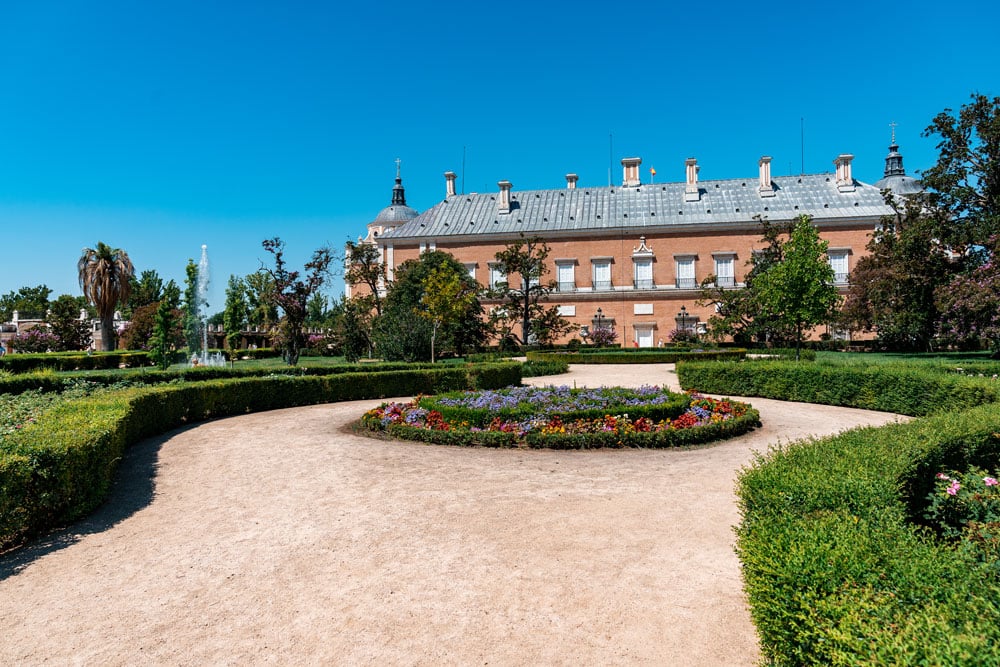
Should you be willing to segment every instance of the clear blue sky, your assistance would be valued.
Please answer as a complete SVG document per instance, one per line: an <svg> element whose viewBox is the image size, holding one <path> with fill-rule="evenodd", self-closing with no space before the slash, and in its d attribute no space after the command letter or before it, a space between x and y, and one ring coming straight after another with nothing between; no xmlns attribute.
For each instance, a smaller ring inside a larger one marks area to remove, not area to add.
<svg viewBox="0 0 1000 667"><path fill-rule="evenodd" d="M919 136L938 111L962 106L973 91L1000 96L999 8L993 0L938 2L768 2L530 3L90 1L3 2L0 18L0 294L45 282L57 294L79 294L75 267L82 248L102 241L128 251L138 271L151 268L183 285L184 265L207 243L211 265L210 312L222 310L227 276L251 273L266 259L259 242L276 234L287 241L289 260L300 266L320 244L340 248L389 203L398 156L409 205L424 211L445 196L444 170L460 172L465 148L465 190L482 191L507 178L519 189L564 187L564 173L577 172L582 185L606 185L612 133L615 181L621 179L620 157L642 156L644 179L655 166L658 181L683 181L685 157L698 157L702 179L755 176L759 155L773 155L775 176L800 171L800 119L804 119L805 171L828 172L837 153L854 153L854 177L870 183L881 177L893 120L909 174L933 164L936 141ZM340 294L343 279L336 278L328 292Z"/></svg>

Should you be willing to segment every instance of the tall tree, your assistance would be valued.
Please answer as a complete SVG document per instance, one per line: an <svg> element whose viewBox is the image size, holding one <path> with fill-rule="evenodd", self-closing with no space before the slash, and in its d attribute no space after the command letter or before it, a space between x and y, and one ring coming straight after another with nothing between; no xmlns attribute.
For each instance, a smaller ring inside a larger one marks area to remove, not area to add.
<svg viewBox="0 0 1000 667"><path fill-rule="evenodd" d="M137 279L134 275L130 280L130 296L122 311L124 317L129 318L134 310L143 306L159 302L163 295L163 282L156 270L144 270Z"/></svg>
<svg viewBox="0 0 1000 667"><path fill-rule="evenodd" d="M23 286L16 292L11 292L0 297L0 321L7 322L12 318L13 312L17 311L20 319L40 319L44 317L49 306L49 296L52 290L43 284L35 287Z"/></svg>
<svg viewBox="0 0 1000 667"><path fill-rule="evenodd" d="M792 338L792 332L759 302L758 293L755 289L756 280L774 266L782 262L784 258L786 238L791 236L793 224L774 224L767 219L755 216L761 230L763 248L754 251L745 264L750 267L744 279L744 289L725 289L716 285L715 276L710 276L703 282L699 305L714 305L716 313L707 322L710 337L720 340L730 337L738 343L765 342L775 342Z"/></svg>
<svg viewBox="0 0 1000 667"><path fill-rule="evenodd" d="M987 249L991 258L988 262L974 269L971 274L957 277L952 283L937 290L938 304L942 311L940 330L945 339L955 343L977 344L981 341L988 341L995 359L1000 357L1000 235L993 237L991 246Z"/></svg>
<svg viewBox="0 0 1000 667"><path fill-rule="evenodd" d="M348 241L345 245L346 250L345 265L345 281L350 285L362 285L366 287L377 315L382 315L382 291L387 289L387 279L386 266L382 261L379 247L370 243Z"/></svg>
<svg viewBox="0 0 1000 667"><path fill-rule="evenodd" d="M546 309L543 303L555 288L555 281L542 282L543 277L549 272L545 262L551 250L540 236L524 239L523 234L518 241L509 244L495 255L497 269L508 278L490 290L489 296L501 302L501 306L491 314L493 319L504 318L521 323L520 344L526 344L537 339L534 322L543 322L545 326L537 327L538 331L551 332L553 328L569 330L569 324L559 314L556 305ZM509 332L511 328L501 324L500 329Z"/></svg>
<svg viewBox="0 0 1000 667"><path fill-rule="evenodd" d="M266 270L261 270L245 276L246 294L248 305L248 324L268 331L278 320L274 281Z"/></svg>
<svg viewBox="0 0 1000 667"><path fill-rule="evenodd" d="M149 341L150 355L156 365L162 370L166 370L170 365L172 353L183 339L180 324L180 311L172 308L170 303L165 299L157 303L152 332ZM151 304L144 308L149 308Z"/></svg>
<svg viewBox="0 0 1000 667"><path fill-rule="evenodd" d="M396 270L395 279L385 298L382 315L375 318L372 335L378 355L389 360L418 361L430 360L431 354L431 341L434 334L431 321L417 316L417 312L425 308L421 303L427 290L427 279L434 270L447 269L459 277L463 287L472 291L478 291L478 285L460 262L448 253L441 251L430 251L421 254L419 258L403 262ZM476 297L467 306L462 315L447 323L439 330L436 339L438 349L452 348L459 355L476 348L485 340L486 334L482 320L482 307Z"/></svg>
<svg viewBox="0 0 1000 667"><path fill-rule="evenodd" d="M469 280L463 280L463 275L468 278L468 272L456 270L453 266L444 265L437 268L432 269L424 282L424 293L420 301L421 308L416 312L432 324L431 347L431 363L435 362L435 345L438 333L443 327L460 322L476 299L477 288L469 284Z"/></svg>
<svg viewBox="0 0 1000 667"><path fill-rule="evenodd" d="M247 326L249 308L246 298L246 286L244 281L236 275L230 275L229 280L225 294L226 298L223 319L223 327L225 332L227 345L230 350L239 348L241 333Z"/></svg>
<svg viewBox="0 0 1000 667"><path fill-rule="evenodd" d="M96 309L101 323L102 350L113 350L115 345L114 314L118 304L127 301L130 294L130 280L134 274L134 267L128 255L124 250L108 246L102 242L98 242L96 249L84 248L78 263L78 273L80 285L84 295Z"/></svg>
<svg viewBox="0 0 1000 667"><path fill-rule="evenodd" d="M374 308L369 296L365 295L348 299L342 296L340 301L336 302L331 310L331 337L334 344L348 361L357 361L364 356L371 356L374 347L372 333Z"/></svg>
<svg viewBox="0 0 1000 667"><path fill-rule="evenodd" d="M796 359L800 356L801 345L805 331L832 319L840 299L834 280L833 270L826 255L828 242L819 239L818 230L812 224L808 216L799 217L785 246L783 259L769 268L753 281L758 305L780 325L787 327L794 332Z"/></svg>
<svg viewBox="0 0 1000 667"><path fill-rule="evenodd" d="M898 210L895 216L884 218L880 229L874 232L867 246L869 254L859 259L851 274L851 283L840 319L848 329L876 332L881 345L891 350L910 351L929 351L937 331L940 312L936 299L936 290L952 281L958 265L937 239L934 221L925 215L925 209L916 201L899 201L889 196L890 204Z"/></svg>
<svg viewBox="0 0 1000 667"><path fill-rule="evenodd" d="M50 307L46 315L46 322L58 341L53 348L58 351L65 351L82 350L89 347L92 339L91 324L89 317L80 318L81 310L85 310L86 299L65 294L50 303Z"/></svg>
<svg viewBox="0 0 1000 667"><path fill-rule="evenodd" d="M185 268L186 277L185 282L183 311L184 315L184 327L185 338L189 353L200 351L202 346L202 329L201 314L202 306L198 292L198 265L190 257Z"/></svg>
<svg viewBox="0 0 1000 667"><path fill-rule="evenodd" d="M969 248L974 250L988 246L991 237L1000 233L1000 97L990 97L976 93L971 96L971 101L960 108L957 114L948 108L938 114L922 135L926 137L939 136L938 159L935 165L922 174L922 181L927 190L925 199L935 220L937 237L960 256L976 257L978 253L966 253ZM970 268L986 259L981 256Z"/></svg>
<svg viewBox="0 0 1000 667"><path fill-rule="evenodd" d="M284 259L284 243L278 236L262 242L264 249L273 255L274 268L265 268L274 283L275 302L283 313L280 332L284 358L287 364L293 366L297 364L301 350L306 345L302 329L307 315L307 305L309 300L325 282L333 256L329 248L322 248L315 250L310 261L305 264L306 275L302 278L299 271L289 270Z"/></svg>

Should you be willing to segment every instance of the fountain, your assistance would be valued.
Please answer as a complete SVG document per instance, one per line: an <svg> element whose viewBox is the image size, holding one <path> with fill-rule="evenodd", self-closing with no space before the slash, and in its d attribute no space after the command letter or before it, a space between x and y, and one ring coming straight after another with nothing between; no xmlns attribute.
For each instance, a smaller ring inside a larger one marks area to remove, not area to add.
<svg viewBox="0 0 1000 667"><path fill-rule="evenodd" d="M220 352L209 354L208 349L207 322L207 310L208 306L207 295L210 278L207 250L207 245L202 244L201 248L202 252L198 267L196 290L197 302L201 318L202 346L200 354L193 354L191 360L191 366L225 367L226 363L224 355Z"/></svg>

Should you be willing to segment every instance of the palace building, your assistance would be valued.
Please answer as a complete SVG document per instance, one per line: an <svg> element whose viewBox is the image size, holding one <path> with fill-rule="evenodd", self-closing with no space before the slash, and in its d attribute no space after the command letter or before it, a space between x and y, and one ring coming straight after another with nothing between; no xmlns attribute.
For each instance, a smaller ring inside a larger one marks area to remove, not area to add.
<svg viewBox="0 0 1000 667"><path fill-rule="evenodd" d="M852 170L852 154L837 155L831 173L778 177L771 175L771 157L761 157L750 177L702 181L696 158L684 161L685 181L669 183L642 182L640 157L623 158L621 185L592 187L579 184L576 174L566 174L564 188L518 191L510 181L500 180L494 193L456 193L456 173L445 172L445 198L422 214L407 206L398 167L391 203L368 226L367 242L377 245L391 281L394 267L428 250L443 250L455 256L484 288L506 279L494 266L494 254L521 237L542 237L550 249L546 282L555 281L557 288L549 297L566 319L582 327L614 326L624 346L652 347L667 341L673 330L703 331L712 307L698 305L702 282L711 277L720 288L741 289L752 252L762 247L759 219L781 224L807 214L829 245L828 255L838 284L847 289L852 265L862 256L871 233L892 210L884 201L882 188L897 189L902 196L919 189L919 182L905 175L894 136L883 179L872 185L856 180Z"/></svg>

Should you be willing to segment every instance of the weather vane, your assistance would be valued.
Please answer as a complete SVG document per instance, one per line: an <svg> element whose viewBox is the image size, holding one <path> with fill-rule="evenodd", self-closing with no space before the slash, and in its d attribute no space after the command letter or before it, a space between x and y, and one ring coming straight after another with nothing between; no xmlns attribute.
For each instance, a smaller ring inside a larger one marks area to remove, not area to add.
<svg viewBox="0 0 1000 667"><path fill-rule="evenodd" d="M401 162L400 158L396 157L395 162L397 170L396 178L400 178L400 166Z"/></svg>
<svg viewBox="0 0 1000 667"><path fill-rule="evenodd" d="M889 124L891 128L891 144L895 145L895 129L897 125L898 124L894 121L893 121Z"/></svg>

